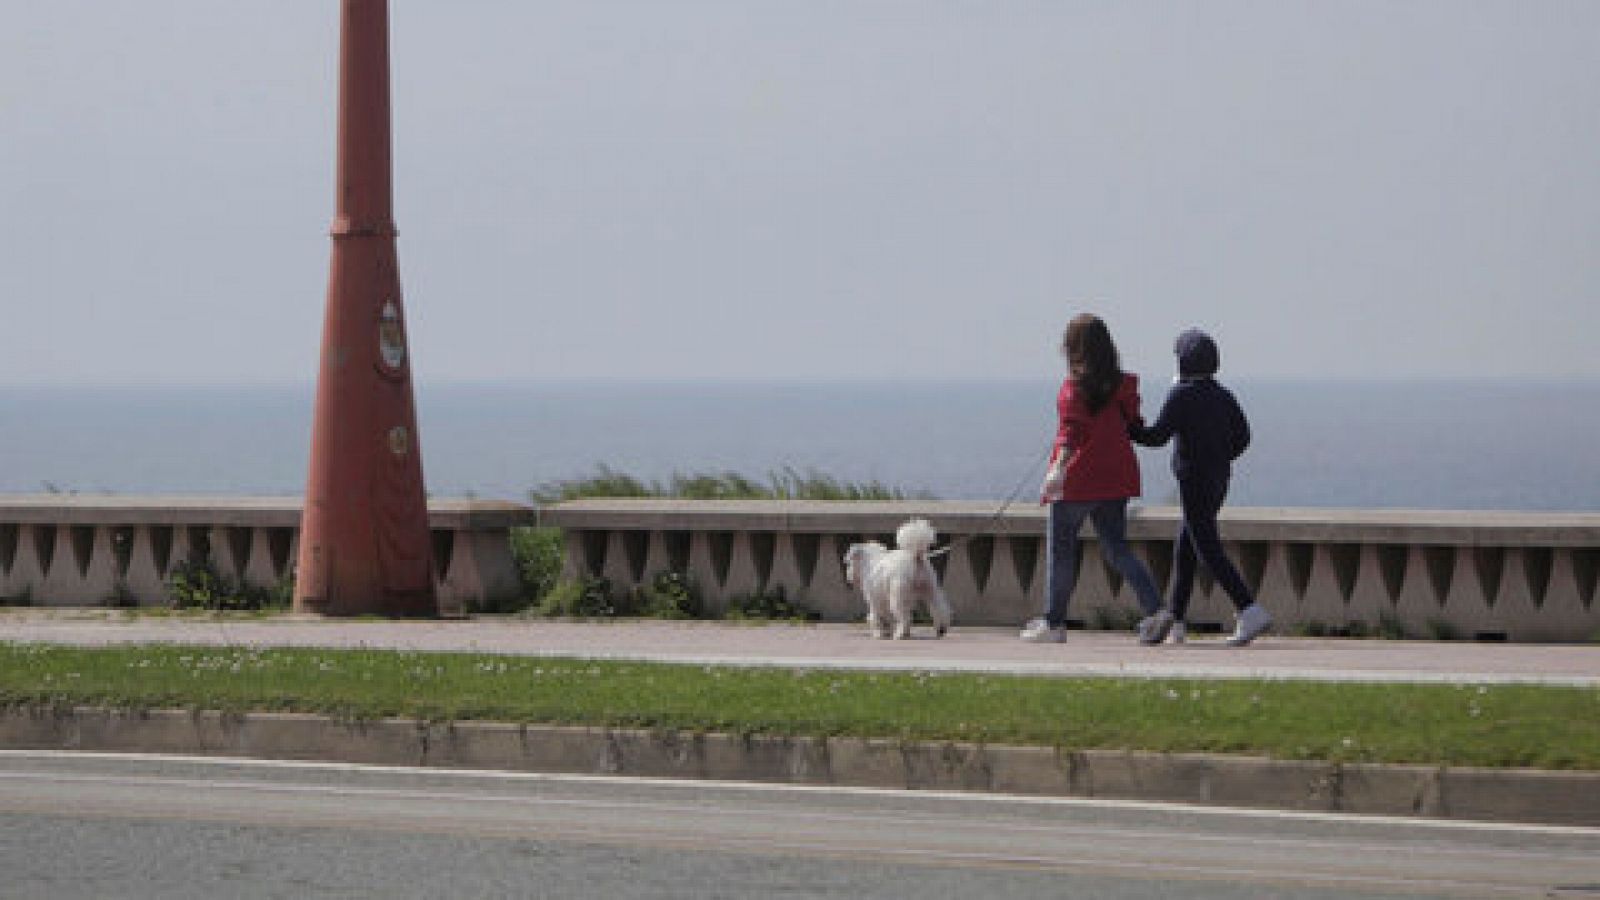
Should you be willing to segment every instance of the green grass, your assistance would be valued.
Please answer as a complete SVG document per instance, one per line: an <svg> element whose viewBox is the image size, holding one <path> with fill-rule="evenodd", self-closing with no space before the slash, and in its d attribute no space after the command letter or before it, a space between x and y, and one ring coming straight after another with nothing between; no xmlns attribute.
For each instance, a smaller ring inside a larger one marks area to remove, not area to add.
<svg viewBox="0 0 1600 900"><path fill-rule="evenodd" d="M663 497L706 500L757 499L768 500L836 500L859 501L934 500L934 496L925 492L912 492L875 481L848 482L815 470L800 471L789 467L768 474L765 483L735 472L675 474L666 482L647 481L601 464L593 475L544 483L530 492L531 501L540 506L581 498L638 497Z"/></svg>
<svg viewBox="0 0 1600 900"><path fill-rule="evenodd" d="M184 708L230 711L301 711L358 719L398 716L438 721L483 720L780 735L834 735L1176 752L1216 752L1281 758L1600 770L1600 689L1558 687L1335 684L1306 682L1043 678L961 674L806 671L367 650L221 648L167 645L101 648L0 643L0 706L29 708L92 705L139 709Z"/></svg>

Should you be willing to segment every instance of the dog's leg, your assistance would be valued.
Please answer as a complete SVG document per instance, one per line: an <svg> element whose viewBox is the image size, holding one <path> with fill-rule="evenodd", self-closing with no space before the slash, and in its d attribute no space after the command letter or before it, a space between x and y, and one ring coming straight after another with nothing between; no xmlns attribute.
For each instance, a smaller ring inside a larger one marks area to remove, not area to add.
<svg viewBox="0 0 1600 900"><path fill-rule="evenodd" d="M878 612L869 610L868 617L868 623L870 632L872 637L880 639L887 638L889 635L887 624Z"/></svg>
<svg viewBox="0 0 1600 900"><path fill-rule="evenodd" d="M869 584L866 590L868 606L868 623L873 638L884 639L890 637L890 620L885 586L881 584Z"/></svg>
<svg viewBox="0 0 1600 900"><path fill-rule="evenodd" d="M935 586L930 602L930 615L934 623L936 637L943 637L948 631L953 621L953 610L944 592L941 587Z"/></svg>
<svg viewBox="0 0 1600 900"><path fill-rule="evenodd" d="M935 637L943 637L947 632L953 620L953 612L938 580L937 572L928 558L924 555L919 557L913 585L916 596L922 606L926 607L935 630Z"/></svg>
<svg viewBox="0 0 1600 900"><path fill-rule="evenodd" d="M890 590L890 606L895 625L893 639L902 640L910 637L913 614L913 593L911 586L897 583Z"/></svg>

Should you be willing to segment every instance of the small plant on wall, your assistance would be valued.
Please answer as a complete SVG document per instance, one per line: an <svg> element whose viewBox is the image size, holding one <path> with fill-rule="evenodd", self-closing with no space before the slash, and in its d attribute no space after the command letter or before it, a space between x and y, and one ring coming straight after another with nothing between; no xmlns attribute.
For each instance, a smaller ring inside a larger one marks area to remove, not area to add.
<svg viewBox="0 0 1600 900"><path fill-rule="evenodd" d="M294 583L292 576L281 580L270 588L238 583L231 578L218 572L211 559L185 560L174 567L166 582L167 590L175 608L182 609L218 611L251 611L287 609L292 601Z"/></svg>

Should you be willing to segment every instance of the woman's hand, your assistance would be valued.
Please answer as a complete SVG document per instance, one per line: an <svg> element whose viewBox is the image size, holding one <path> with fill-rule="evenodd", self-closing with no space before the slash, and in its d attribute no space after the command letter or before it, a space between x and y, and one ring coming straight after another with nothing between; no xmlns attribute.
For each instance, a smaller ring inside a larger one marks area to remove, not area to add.
<svg viewBox="0 0 1600 900"><path fill-rule="evenodd" d="M1064 465L1058 462L1052 464L1046 475L1041 488L1040 499L1040 504L1045 505L1062 500L1065 480Z"/></svg>

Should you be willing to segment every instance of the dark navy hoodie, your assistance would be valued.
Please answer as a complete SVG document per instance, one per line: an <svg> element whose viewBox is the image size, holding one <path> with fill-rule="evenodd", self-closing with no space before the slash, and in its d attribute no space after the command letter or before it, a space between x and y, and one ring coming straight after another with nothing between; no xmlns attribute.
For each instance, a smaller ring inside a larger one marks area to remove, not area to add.
<svg viewBox="0 0 1600 900"><path fill-rule="evenodd" d="M1130 438L1143 446L1161 446L1175 437L1172 470L1179 480L1225 482L1231 477L1231 465L1248 447L1251 436L1248 421L1233 394L1213 378L1219 367L1219 351L1213 339L1198 329L1190 329L1179 335L1175 345L1179 377L1170 390L1156 421L1147 427L1137 424L1129 427Z"/></svg>

